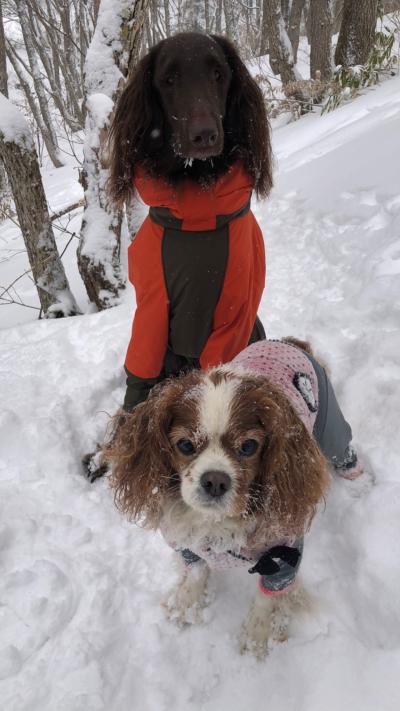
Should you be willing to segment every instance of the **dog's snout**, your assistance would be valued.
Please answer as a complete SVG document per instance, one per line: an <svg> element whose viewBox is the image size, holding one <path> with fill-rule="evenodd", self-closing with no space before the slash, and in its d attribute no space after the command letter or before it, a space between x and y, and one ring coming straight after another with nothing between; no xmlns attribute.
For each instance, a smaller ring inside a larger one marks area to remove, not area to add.
<svg viewBox="0 0 400 711"><path fill-rule="evenodd" d="M207 471L201 476L200 483L206 494L211 497L214 498L222 497L231 487L231 479L229 475L222 471Z"/></svg>
<svg viewBox="0 0 400 711"><path fill-rule="evenodd" d="M212 147L216 144L218 137L218 131L214 128L208 127L202 128L198 127L194 127L190 133L190 140L193 146L199 149L204 148L208 148Z"/></svg>

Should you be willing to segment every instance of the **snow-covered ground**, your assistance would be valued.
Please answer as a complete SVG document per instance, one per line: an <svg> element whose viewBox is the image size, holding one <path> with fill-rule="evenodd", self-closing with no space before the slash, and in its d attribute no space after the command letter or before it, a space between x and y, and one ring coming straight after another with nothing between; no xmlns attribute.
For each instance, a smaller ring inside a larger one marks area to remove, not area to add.
<svg viewBox="0 0 400 711"><path fill-rule="evenodd" d="M269 202L253 206L265 234L268 265L267 285L260 312L270 338L289 334L308 338L330 365L340 400L373 475L354 482L335 481L329 496L308 537L302 566L303 580L315 596L315 613L295 621L289 642L274 647L263 663L239 654L237 638L254 590L254 580L239 570L213 576L211 601L202 625L180 631L164 619L159 603L164 593L175 582L171 552L159 537L125 522L115 508L105 480L89 485L81 475L80 458L102 434L109 414L120 404L124 388L122 367L133 311L133 294L128 289L124 305L109 311L58 321L33 322L30 310L11 306L31 322L0 331L0 440L0 709L7 711L241 711L248 707L276 711L397 711L400 706L400 448L399 439L400 389L400 81L398 76L323 118L310 116L276 131L274 145L277 162L276 187ZM68 167L46 176L53 210L81 195ZM71 254L68 270L73 289L84 307L84 298ZM3 246L10 249L14 244L2 231Z"/></svg>

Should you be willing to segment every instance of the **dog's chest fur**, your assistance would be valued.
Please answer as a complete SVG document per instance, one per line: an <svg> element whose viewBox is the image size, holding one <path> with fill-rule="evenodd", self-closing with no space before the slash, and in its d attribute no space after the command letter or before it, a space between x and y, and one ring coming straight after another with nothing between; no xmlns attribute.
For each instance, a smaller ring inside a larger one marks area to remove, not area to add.
<svg viewBox="0 0 400 711"><path fill-rule="evenodd" d="M241 518L228 518L211 520L192 510L182 502L175 502L166 506L159 528L168 545L177 551L188 550L206 561L211 568L224 569L235 567L244 567L248 569L250 565L259 559L266 549L278 542L276 539L266 542L258 535L255 521Z"/></svg>

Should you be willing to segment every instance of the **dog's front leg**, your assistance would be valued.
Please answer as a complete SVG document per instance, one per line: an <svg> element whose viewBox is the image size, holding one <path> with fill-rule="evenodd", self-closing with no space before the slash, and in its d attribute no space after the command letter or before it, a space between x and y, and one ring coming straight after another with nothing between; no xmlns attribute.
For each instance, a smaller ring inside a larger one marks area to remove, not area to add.
<svg viewBox="0 0 400 711"><path fill-rule="evenodd" d="M163 603L168 618L181 626L201 622L203 611L207 601L207 584L209 573L209 568L205 561L201 560L189 565L185 563L180 553L178 553L176 562L179 570L179 579L177 587L171 591Z"/></svg>
<svg viewBox="0 0 400 711"><path fill-rule="evenodd" d="M314 602L306 590L300 583L297 583L287 591L277 596L268 596L259 589L246 621L243 626L240 640L241 652L252 652L259 658L263 658L267 653L269 640L276 642L285 642L288 638L290 621L302 613L311 614L314 608Z"/></svg>
<svg viewBox="0 0 400 711"><path fill-rule="evenodd" d="M241 653L248 652L254 653L256 657L261 658L267 653L268 643L272 627L274 606L274 598L263 594L259 589L255 598L249 612L248 616L243 625L240 641L240 649Z"/></svg>

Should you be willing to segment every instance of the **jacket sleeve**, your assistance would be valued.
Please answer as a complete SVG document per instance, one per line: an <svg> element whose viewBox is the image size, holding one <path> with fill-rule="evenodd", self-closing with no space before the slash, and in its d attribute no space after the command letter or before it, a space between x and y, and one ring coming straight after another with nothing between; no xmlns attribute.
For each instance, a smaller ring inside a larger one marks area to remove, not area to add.
<svg viewBox="0 0 400 711"><path fill-rule="evenodd" d="M231 361L240 351L248 346L257 316L257 311L265 284L265 257L264 244L261 231L252 213L248 212L245 216L238 218L231 223L229 241L229 257L222 291L214 314L213 329L200 357L200 364L203 369Z"/></svg>
<svg viewBox="0 0 400 711"><path fill-rule="evenodd" d="M153 379L158 377L162 369L168 338L168 312L169 308L168 297L165 285L162 262L162 254L163 228L155 224L147 217L129 248L128 253L129 278L135 289L136 295L136 309L132 327L132 333L125 360L125 365L130 374L143 379Z"/></svg>
<svg viewBox="0 0 400 711"><path fill-rule="evenodd" d="M129 372L129 371L125 366L125 371L127 376L126 381L126 391L123 406L123 410L129 413L133 411L134 407L140 403L145 401L147 398L151 389L162 379L160 378L140 378Z"/></svg>

